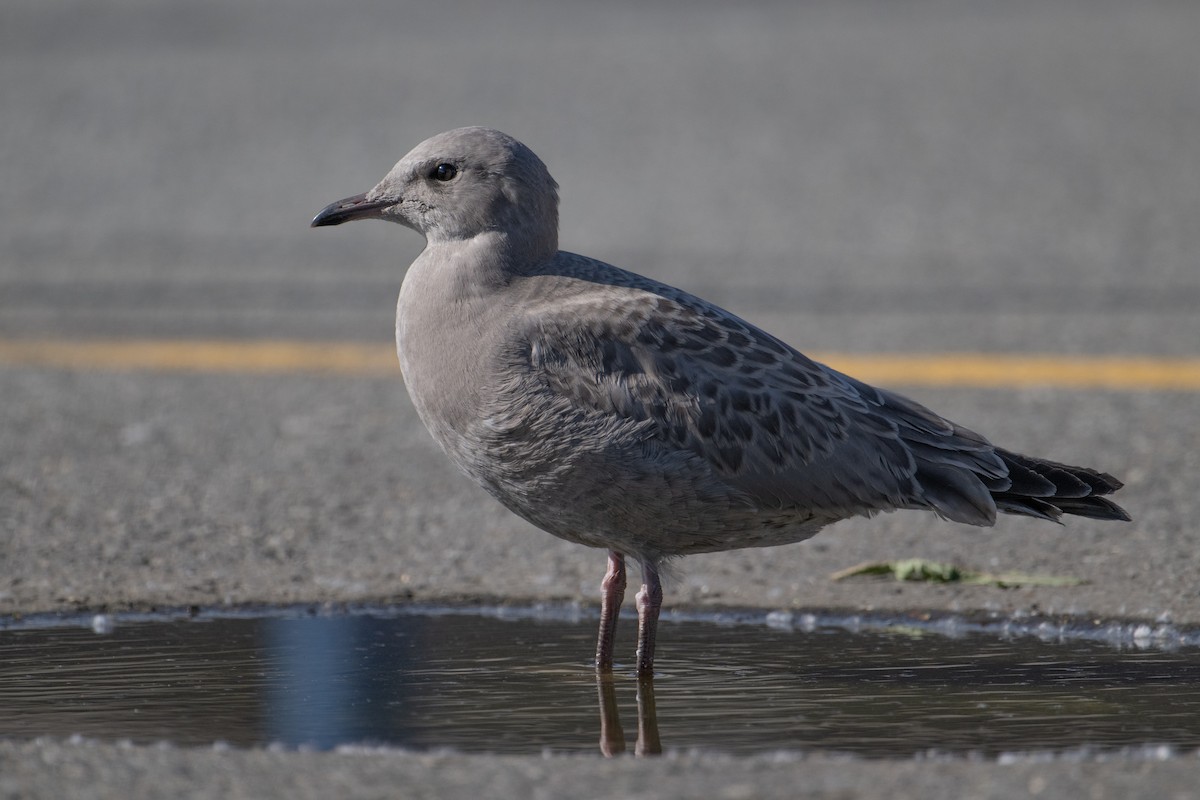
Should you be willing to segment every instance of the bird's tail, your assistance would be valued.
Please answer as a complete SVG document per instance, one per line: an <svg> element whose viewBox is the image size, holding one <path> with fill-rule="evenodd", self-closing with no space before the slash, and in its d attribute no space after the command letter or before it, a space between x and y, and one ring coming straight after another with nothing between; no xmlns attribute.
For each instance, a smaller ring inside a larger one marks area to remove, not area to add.
<svg viewBox="0 0 1200 800"><path fill-rule="evenodd" d="M992 490L992 496L998 511L1056 521L1064 514L1069 514L1097 519L1130 521L1131 517L1124 509L1104 496L1121 488L1123 483L1110 475L1089 468L1067 465L1047 460L1014 453L997 448L995 452L1006 464L1011 484L1002 490Z"/></svg>

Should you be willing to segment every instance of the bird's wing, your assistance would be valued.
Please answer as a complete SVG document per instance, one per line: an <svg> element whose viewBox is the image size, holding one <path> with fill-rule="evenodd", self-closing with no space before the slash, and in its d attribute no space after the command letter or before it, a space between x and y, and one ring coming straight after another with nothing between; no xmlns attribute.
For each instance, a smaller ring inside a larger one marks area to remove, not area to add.
<svg viewBox="0 0 1200 800"><path fill-rule="evenodd" d="M632 286L602 285L531 307L516 338L539 390L564 400L562 407L593 414L598 424L632 422L652 446L697 455L714 473L764 508L822 513L838 517L906 507L927 507L948 518L976 524L993 523L997 511L988 490L1005 487L1007 470L987 441L903 397L871 387L812 360L758 328L684 292L630 275Z"/></svg>

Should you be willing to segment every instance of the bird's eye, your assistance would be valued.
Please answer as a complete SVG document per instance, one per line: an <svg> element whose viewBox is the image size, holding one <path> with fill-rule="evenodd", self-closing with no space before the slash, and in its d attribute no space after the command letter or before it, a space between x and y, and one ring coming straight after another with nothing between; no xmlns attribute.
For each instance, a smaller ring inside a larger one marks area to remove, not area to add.
<svg viewBox="0 0 1200 800"><path fill-rule="evenodd" d="M454 165L447 163L441 163L433 170L432 177L439 181L446 182L452 180L458 174L458 170Z"/></svg>

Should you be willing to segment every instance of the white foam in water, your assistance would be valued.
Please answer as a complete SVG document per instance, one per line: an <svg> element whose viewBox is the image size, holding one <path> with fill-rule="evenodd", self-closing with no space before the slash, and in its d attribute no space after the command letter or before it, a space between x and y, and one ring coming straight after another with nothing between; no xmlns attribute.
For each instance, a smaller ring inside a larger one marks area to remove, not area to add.
<svg viewBox="0 0 1200 800"><path fill-rule="evenodd" d="M949 638L961 638L968 632L964 626L962 617L956 615L947 617L935 621L931 624L930 629L935 632Z"/></svg>
<svg viewBox="0 0 1200 800"><path fill-rule="evenodd" d="M857 632L886 630L897 625L955 638L978 633L1008 639L1030 636L1049 642L1092 641L1120 648L1171 650L1200 646L1200 628L1180 628L1170 623L1170 612L1159 613L1155 626L1143 621L1127 622L1078 618L1047 618L1018 608L1005 615L993 611L986 615L879 613L852 614L778 609L773 611L733 610L724 609L716 611L675 609L663 615L663 622L706 622L721 625L747 625L810 632L822 627ZM317 613L323 616L419 616L466 615L511 620L579 621L596 617L597 609L575 603L541 603L530 606L497 605L483 606L413 605L383 607L331 604L324 606L240 607L197 609L171 609L154 613L134 612L118 614L72 615L46 614L0 619L0 630L69 627L82 625L101 635L110 634L117 624L188 619L307 616Z"/></svg>
<svg viewBox="0 0 1200 800"><path fill-rule="evenodd" d="M766 625L771 628L785 630L793 630L795 618L791 612L777 610L767 613L765 621Z"/></svg>

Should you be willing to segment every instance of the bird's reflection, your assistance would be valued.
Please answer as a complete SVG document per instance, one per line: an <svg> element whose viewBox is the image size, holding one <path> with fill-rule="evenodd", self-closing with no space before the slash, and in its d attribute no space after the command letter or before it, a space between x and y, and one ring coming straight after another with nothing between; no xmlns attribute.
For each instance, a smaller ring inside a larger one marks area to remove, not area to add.
<svg viewBox="0 0 1200 800"><path fill-rule="evenodd" d="M620 720L613 674L596 675L600 715L600 751L606 757L613 757L626 751L625 734ZM634 751L637 757L660 755L662 751L657 720L653 677L639 677L637 681L637 724L638 736Z"/></svg>

